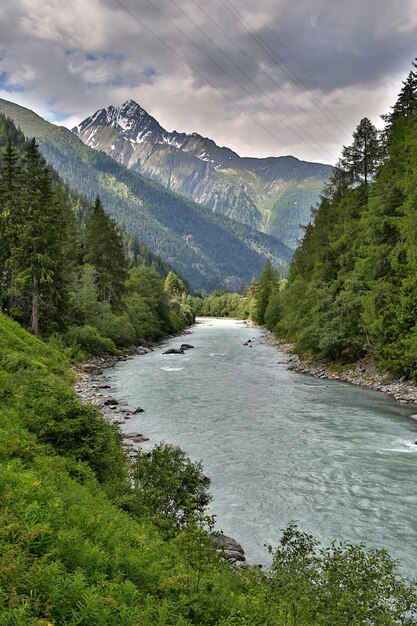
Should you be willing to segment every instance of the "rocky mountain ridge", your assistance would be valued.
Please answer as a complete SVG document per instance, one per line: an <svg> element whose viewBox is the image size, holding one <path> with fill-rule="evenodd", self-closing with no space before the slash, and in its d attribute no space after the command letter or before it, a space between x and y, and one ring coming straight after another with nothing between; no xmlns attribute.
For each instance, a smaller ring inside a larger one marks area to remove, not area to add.
<svg viewBox="0 0 417 626"><path fill-rule="evenodd" d="M120 163L162 184L167 188L187 196L217 212L277 237L291 247L295 246L301 234L300 224L308 223L312 206L319 200L320 192L331 171L331 166L301 161L291 156L261 158L241 157L227 147L220 147L212 140L195 133L189 134L166 130L148 113L133 100L129 100L122 105L98 110L72 130L89 146L103 151Z"/></svg>

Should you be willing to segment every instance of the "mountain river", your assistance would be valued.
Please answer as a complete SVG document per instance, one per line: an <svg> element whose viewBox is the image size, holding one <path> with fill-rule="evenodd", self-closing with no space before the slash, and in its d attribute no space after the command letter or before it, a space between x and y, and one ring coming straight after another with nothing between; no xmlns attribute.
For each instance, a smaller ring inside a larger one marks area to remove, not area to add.
<svg viewBox="0 0 417 626"><path fill-rule="evenodd" d="M300 529L313 534L326 545L336 538L388 549L392 555L400 560L405 573L417 577L417 444L417 422L409 418L417 408L397 403L384 394L337 381L327 381L287 370L287 357L262 341L263 332L236 321L205 318L199 320L187 336L171 339L156 346L154 352L125 361L105 373L112 395L131 406L140 405L146 411L131 418L123 427L126 432L139 431L155 442L163 441L178 445L194 460L201 460L206 474L210 477L213 500L209 511L217 517L217 526L243 544L248 561L267 563L270 558L265 544L277 545L283 527L295 519ZM161 355L167 347L178 347L183 341L195 347L182 355ZM249 346L242 345L251 338Z"/></svg>

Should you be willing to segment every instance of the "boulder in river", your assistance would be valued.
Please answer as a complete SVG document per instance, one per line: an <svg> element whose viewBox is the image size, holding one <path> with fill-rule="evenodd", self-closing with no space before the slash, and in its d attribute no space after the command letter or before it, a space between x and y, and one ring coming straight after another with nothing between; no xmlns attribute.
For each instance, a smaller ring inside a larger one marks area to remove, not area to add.
<svg viewBox="0 0 417 626"><path fill-rule="evenodd" d="M180 350L186 351L185 350L193 349L194 347L194 346L190 344L185 343L180 345Z"/></svg>
<svg viewBox="0 0 417 626"><path fill-rule="evenodd" d="M120 403L114 398L110 396L111 397L107 397L104 401L104 404L107 405L116 405Z"/></svg>
<svg viewBox="0 0 417 626"><path fill-rule="evenodd" d="M144 355L149 353L153 351L149 348L144 346L139 346L136 351L137 354L140 355Z"/></svg>
<svg viewBox="0 0 417 626"><path fill-rule="evenodd" d="M245 553L242 547L236 540L221 533L217 533L212 536L212 540L216 548L220 550L223 554L225 559L233 563L246 561Z"/></svg>
<svg viewBox="0 0 417 626"><path fill-rule="evenodd" d="M183 350L180 348L169 348L169 349L165 351L162 353L163 355L174 354L184 354L184 350Z"/></svg>
<svg viewBox="0 0 417 626"><path fill-rule="evenodd" d="M144 412L144 409L138 406L133 408L130 411L130 413L135 414Z"/></svg>

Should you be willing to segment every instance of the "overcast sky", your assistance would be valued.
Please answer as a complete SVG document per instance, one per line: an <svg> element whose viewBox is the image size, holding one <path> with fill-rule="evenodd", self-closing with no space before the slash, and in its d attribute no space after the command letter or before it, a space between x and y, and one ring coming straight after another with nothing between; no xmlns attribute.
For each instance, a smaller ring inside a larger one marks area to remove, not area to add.
<svg viewBox="0 0 417 626"><path fill-rule="evenodd" d="M0 8L0 97L30 108L51 121L71 127L100 108L120 104L130 98L135 100L169 130L197 132L233 149L243 156L262 156L292 154L300 158L323 162L334 162L360 119L365 116L380 125L379 116L390 109L417 52L417 0L7 0L2 0Z"/></svg>

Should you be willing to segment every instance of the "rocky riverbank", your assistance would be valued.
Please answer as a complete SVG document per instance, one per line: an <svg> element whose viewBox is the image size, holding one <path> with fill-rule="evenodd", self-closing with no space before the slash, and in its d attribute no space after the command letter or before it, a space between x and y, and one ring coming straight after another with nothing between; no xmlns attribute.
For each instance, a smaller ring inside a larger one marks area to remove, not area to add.
<svg viewBox="0 0 417 626"><path fill-rule="evenodd" d="M131 348L124 354L120 356L103 356L92 359L76 367L77 379L75 390L78 396L86 403L99 407L104 419L110 423L122 425L134 415L143 412L143 408L139 406L131 406L111 396L111 388L104 376L104 371L120 362L125 361L139 355L143 356L153 351L153 347L149 345ZM127 433L122 432L123 440L123 446L129 458L134 459L136 455L138 447L149 439L139 432Z"/></svg>
<svg viewBox="0 0 417 626"><path fill-rule="evenodd" d="M111 394L111 387L105 376L105 370L139 355L144 356L158 348L149 343L138 347L132 347L120 356L108 356L97 357L76 367L77 381L75 385L75 390L78 396L86 403L99 407L104 418L110 423L122 426L135 415L145 410L139 406L130 406L122 400L114 398ZM232 564L250 568L262 566L247 563L243 548L236 540L221 533L215 532L212 537L215 547L221 554L223 558ZM129 459L134 460L138 452L149 439L139 432L126 432L121 428L123 440L123 447ZM194 347L190 344L183 343L179 349L173 349L176 355ZM188 335L190 331L185 331L180 335Z"/></svg>
<svg viewBox="0 0 417 626"><path fill-rule="evenodd" d="M289 369L300 373L312 375L319 378L343 381L386 393L402 404L417 404L417 381L408 380L404 377L396 378L388 372L380 372L376 370L371 359L364 359L350 366L324 363L312 358L295 354L293 344L287 343L280 340L267 330L264 338L264 342L275 347L286 355L286 362Z"/></svg>

